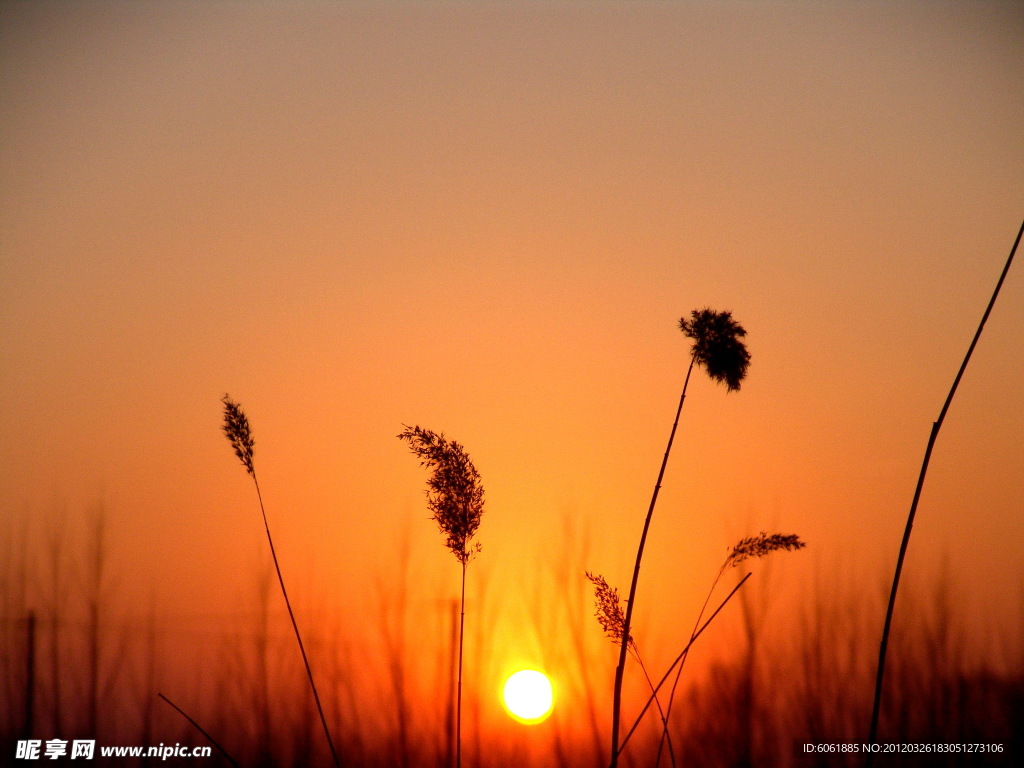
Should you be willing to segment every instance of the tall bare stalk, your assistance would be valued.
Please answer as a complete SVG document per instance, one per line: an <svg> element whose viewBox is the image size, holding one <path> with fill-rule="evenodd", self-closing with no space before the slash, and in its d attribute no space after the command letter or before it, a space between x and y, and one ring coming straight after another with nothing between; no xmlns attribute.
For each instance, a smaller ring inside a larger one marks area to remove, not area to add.
<svg viewBox="0 0 1024 768"><path fill-rule="evenodd" d="M898 587L917 509L934 444L963 375L1009 270L1024 230L1024 221L1021 226L985 311L936 421L933 423L912 501L899 552L885 619L880 645L869 737L869 743L875 744L877 738L887 650ZM873 762L873 752L867 751L866 765L871 766Z"/></svg>
<svg viewBox="0 0 1024 768"><path fill-rule="evenodd" d="M270 531L253 462L254 440L248 420L241 407L226 394L222 399L224 406L224 423L222 428L247 472L253 479L270 548L274 565L288 612L300 650L321 722L335 765L340 767L340 762L333 743L298 626L289 600Z"/></svg>
<svg viewBox="0 0 1024 768"><path fill-rule="evenodd" d="M626 607L618 662L615 673L610 768L614 768L618 765L622 686L633 612L642 558L652 518L673 443L694 364L703 366L713 380L726 383L727 391L738 391L749 366L750 356L742 340L746 335L745 329L733 320L730 311L719 312L707 308L692 311L690 318L680 318L679 329L693 341L690 361L677 410L645 520L639 544Z"/></svg>
<svg viewBox="0 0 1024 768"><path fill-rule="evenodd" d="M461 583L459 633L455 760L456 768L461 767L461 722L466 570L471 557L480 551L480 543L470 544L479 526L483 510L484 493L479 474L462 445L428 429L407 426L398 438L408 442L411 450L420 460L421 465L433 471L427 482L427 504L442 533L446 535L446 544L461 564Z"/></svg>

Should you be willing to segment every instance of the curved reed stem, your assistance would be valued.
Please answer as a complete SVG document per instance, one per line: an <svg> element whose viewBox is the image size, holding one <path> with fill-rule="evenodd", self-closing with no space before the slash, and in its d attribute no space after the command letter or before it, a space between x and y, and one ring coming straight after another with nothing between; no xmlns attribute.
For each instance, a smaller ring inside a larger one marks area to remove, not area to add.
<svg viewBox="0 0 1024 768"><path fill-rule="evenodd" d="M634 656L642 671L650 689L659 713L662 724L662 738L659 744L659 749L655 765L656 767L660 764L661 756L661 745L667 742L671 766L675 768L676 764L676 760L671 736L669 732L668 715L668 711L663 708L645 664L643 662L638 650L634 646L633 650Z"/></svg>
<svg viewBox="0 0 1024 768"><path fill-rule="evenodd" d="M340 763L325 717L318 692L301 636L287 593L285 585L272 539L258 482L254 470L252 474L257 493L274 565L288 612L300 650L312 691L319 716L336 768L340 768Z"/></svg>
<svg viewBox="0 0 1024 768"><path fill-rule="evenodd" d="M898 587L917 509L932 451L943 422L964 373L1010 267L1024 231L1023 221L1008 258L974 336L937 419L932 427L911 505L900 548L886 613L880 645L869 737L869 743L874 744L877 739L887 649ZM873 752L867 751L866 766L873 765Z"/></svg>
<svg viewBox="0 0 1024 768"><path fill-rule="evenodd" d="M688 654L688 650L684 650L679 661L671 688L665 713L665 721L670 717L677 689ZM702 606L691 632L690 643L695 639L695 634L699 627L712 595L721 577L724 573L727 564L723 564L715 578ZM668 736L667 727L660 740L655 765L660 765L662 750Z"/></svg>
<svg viewBox="0 0 1024 768"><path fill-rule="evenodd" d="M631 622L643 554L653 514L678 425L689 382L696 358L692 357L687 372L677 410L645 520L639 544L625 611L624 627L621 642L618 662L615 673L614 691L613 695L612 750L610 768L616 768L621 748L618 741L621 712L621 700L624 671L630 635Z"/></svg>

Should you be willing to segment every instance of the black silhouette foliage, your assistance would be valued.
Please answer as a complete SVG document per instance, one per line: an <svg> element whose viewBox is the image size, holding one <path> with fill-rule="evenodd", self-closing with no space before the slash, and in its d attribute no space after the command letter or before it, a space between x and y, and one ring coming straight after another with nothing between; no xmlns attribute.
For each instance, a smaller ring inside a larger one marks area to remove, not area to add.
<svg viewBox="0 0 1024 768"><path fill-rule="evenodd" d="M742 338L746 336L746 330L732 319L731 311L719 312L707 308L691 311L691 318L680 318L679 325L684 334L694 340L691 354L695 362L703 366L710 377L716 381L725 383L728 391L738 391L749 367L750 357Z"/></svg>
<svg viewBox="0 0 1024 768"><path fill-rule="evenodd" d="M427 504L441 531L447 536L446 544L462 564L466 564L474 552L479 551L479 544L471 547L470 542L479 526L483 510L484 493L479 474L462 445L455 441L446 439L443 434L419 427L406 427L399 438L408 442L412 451L420 460L421 465L434 471L427 482Z"/></svg>
<svg viewBox="0 0 1024 768"><path fill-rule="evenodd" d="M248 420L240 405L231 399L226 393L222 399L224 406L224 422L222 429L229 440L237 456L249 474L254 476L254 466L253 462L254 448L254 440Z"/></svg>

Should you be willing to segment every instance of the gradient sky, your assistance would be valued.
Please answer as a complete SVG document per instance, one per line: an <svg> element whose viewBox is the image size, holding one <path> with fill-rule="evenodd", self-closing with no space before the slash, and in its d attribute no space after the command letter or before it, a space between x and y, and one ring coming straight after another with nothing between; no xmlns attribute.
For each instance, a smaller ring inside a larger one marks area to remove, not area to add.
<svg viewBox="0 0 1024 768"><path fill-rule="evenodd" d="M576 3L4 2L0 12L0 513L8 540L43 540L58 518L80 530L90 505L104 503L119 591L174 615L226 612L251 593L254 567L268 556L251 485L219 430L224 392L244 405L256 434L256 463L280 555L301 604L352 607L395 572L404 545L428 600L457 594L457 566L424 510L424 473L396 436L405 422L447 432L473 455L488 492L477 571L511 617L532 614L529 586L564 555L566 524L590 543L585 564L624 588L688 359L678 317L703 306L730 310L747 329L753 365L741 392L729 395L702 375L691 386L641 582L642 616L681 615L687 626L729 544L761 528L801 534L809 549L773 564L772 583L794 595L812 583L858 579L880 595L894 561L928 434L1024 217L1024 9L1017 3ZM924 584L945 566L964 608L991 629L1020 614L1024 552L1024 264L1009 276L937 444L905 573Z"/></svg>

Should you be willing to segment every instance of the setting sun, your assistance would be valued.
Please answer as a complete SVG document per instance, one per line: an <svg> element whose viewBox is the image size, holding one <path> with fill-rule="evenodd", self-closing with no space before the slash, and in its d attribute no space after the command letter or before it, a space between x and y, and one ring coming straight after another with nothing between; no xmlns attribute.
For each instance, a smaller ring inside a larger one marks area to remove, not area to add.
<svg viewBox="0 0 1024 768"><path fill-rule="evenodd" d="M547 676L537 670L521 670L511 675L506 681L503 688L503 702L510 715L518 721L529 724L539 723L548 717L553 707L553 691L551 682Z"/></svg>

